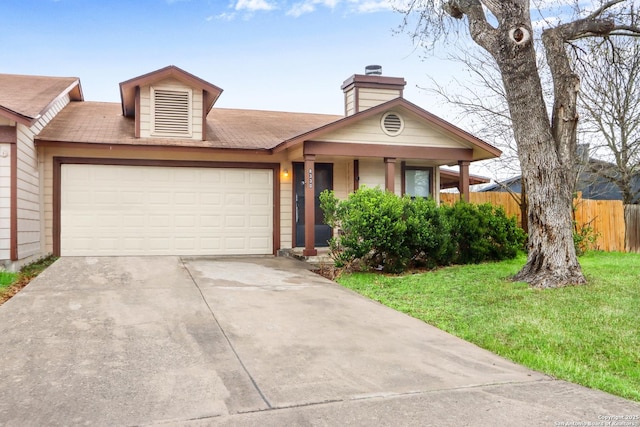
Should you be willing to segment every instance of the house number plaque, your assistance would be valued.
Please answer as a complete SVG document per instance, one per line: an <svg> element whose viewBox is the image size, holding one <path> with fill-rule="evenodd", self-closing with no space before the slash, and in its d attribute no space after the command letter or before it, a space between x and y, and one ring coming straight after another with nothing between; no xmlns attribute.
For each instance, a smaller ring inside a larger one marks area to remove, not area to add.
<svg viewBox="0 0 640 427"><path fill-rule="evenodd" d="M313 187L313 170L310 168L308 171L308 178L309 188L312 189Z"/></svg>

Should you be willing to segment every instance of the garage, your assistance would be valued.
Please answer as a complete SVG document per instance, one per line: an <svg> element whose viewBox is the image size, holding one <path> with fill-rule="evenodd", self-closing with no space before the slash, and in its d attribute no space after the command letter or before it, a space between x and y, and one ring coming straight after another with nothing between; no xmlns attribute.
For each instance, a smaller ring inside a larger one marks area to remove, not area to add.
<svg viewBox="0 0 640 427"><path fill-rule="evenodd" d="M59 171L59 231L60 255L67 256L168 255L247 255L272 254L274 249L274 172L273 168L231 167L158 166L119 164L89 164L61 163Z"/></svg>

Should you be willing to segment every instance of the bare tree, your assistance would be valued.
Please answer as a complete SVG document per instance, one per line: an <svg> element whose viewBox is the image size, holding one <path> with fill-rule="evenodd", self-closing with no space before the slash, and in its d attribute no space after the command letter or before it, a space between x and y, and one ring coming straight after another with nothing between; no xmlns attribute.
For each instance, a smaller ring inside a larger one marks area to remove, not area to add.
<svg viewBox="0 0 640 427"><path fill-rule="evenodd" d="M586 166L586 172L595 179L606 181L619 189L625 204L638 203L640 192L638 181L640 168L640 39L611 37L603 42L589 42L581 49L576 49L576 60L582 76L581 105L583 111L581 129L586 135L582 138L589 141L593 151L598 158L607 161L589 162Z"/></svg>
<svg viewBox="0 0 640 427"><path fill-rule="evenodd" d="M536 287L545 288L586 283L575 253L572 232L572 193L577 141L577 98L580 79L574 71L566 47L569 42L587 37L603 37L615 34L639 34L640 30L622 20L627 16L622 8L634 2L626 0L613 0L602 3L589 12L578 11L578 17L568 22L557 22L547 26L541 33L541 39L554 87L553 106L550 118L545 102L537 61L534 30L529 0L412 0L402 9L408 26L412 18L416 18L418 36L433 43L447 36L452 26L449 16L466 22L471 39L490 54L499 68L505 92L526 190L529 200L528 216L529 226L529 251L527 263L513 279L527 282ZM573 2L574 7L578 9L578 2Z"/></svg>

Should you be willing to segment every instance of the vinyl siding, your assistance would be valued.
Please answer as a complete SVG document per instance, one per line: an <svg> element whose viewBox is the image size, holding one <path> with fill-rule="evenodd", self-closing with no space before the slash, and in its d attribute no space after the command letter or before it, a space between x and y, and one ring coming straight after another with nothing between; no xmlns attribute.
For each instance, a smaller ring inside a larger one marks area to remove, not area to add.
<svg viewBox="0 0 640 427"><path fill-rule="evenodd" d="M41 234L41 220L42 214L40 201L41 197L40 165L37 152L33 142L35 137L57 113L61 111L69 102L69 97L65 96L57 101L33 126L29 127L18 123L17 136L17 230L18 260L33 256L42 255Z"/></svg>
<svg viewBox="0 0 640 427"><path fill-rule="evenodd" d="M151 137L152 133L151 96L151 88L181 91L192 90L192 108L191 112L192 134L191 139L198 140L202 140L203 100L202 91L190 87L175 79L165 79L152 85L142 86L140 92L140 135L142 138ZM184 137L179 138L184 139Z"/></svg>
<svg viewBox="0 0 640 427"><path fill-rule="evenodd" d="M379 89L365 88L359 88L359 112L361 112L396 98L400 97L401 93L400 90Z"/></svg>
<svg viewBox="0 0 640 427"><path fill-rule="evenodd" d="M446 135L434 127L428 125L409 114L401 112L396 112L404 119L404 129L400 135L394 137L386 135L381 129L381 120L384 113L378 114L372 117L354 124L345 128L334 131L322 136L323 141L353 143L384 144L394 144L410 146L436 147L447 148L456 148L467 147L471 148L469 144L452 138L450 135Z"/></svg>
<svg viewBox="0 0 640 427"><path fill-rule="evenodd" d="M8 260L10 256L10 196L11 192L10 188L11 178L11 155L10 157L11 148L11 144L0 144L0 260Z"/></svg>

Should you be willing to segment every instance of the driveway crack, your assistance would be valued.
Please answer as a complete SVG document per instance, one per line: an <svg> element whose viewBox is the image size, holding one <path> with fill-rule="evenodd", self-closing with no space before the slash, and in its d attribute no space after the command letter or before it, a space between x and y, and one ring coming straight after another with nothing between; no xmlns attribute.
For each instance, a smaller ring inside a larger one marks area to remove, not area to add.
<svg viewBox="0 0 640 427"><path fill-rule="evenodd" d="M245 365L223 327L218 320L214 312L205 297L200 287L182 258L179 259L186 271L189 275L193 283L200 294L202 299L216 324L227 342L229 347L235 356L240 365L250 380L253 386L265 404L267 405L268 409L272 409L272 406Z"/></svg>

